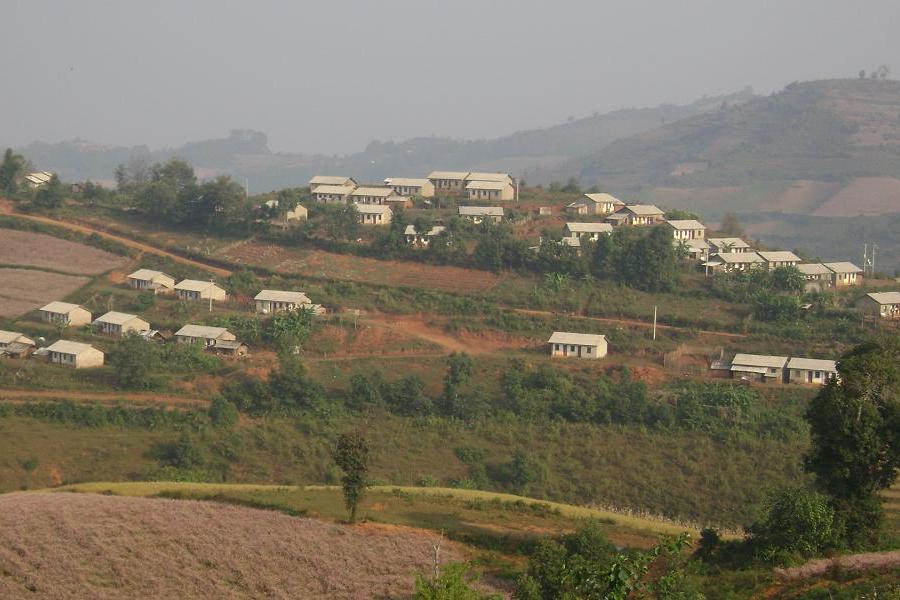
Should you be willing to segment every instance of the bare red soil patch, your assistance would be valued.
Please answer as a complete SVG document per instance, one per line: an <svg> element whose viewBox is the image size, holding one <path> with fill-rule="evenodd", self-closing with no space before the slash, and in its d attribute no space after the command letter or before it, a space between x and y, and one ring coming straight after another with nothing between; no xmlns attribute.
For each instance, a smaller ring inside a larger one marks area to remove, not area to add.
<svg viewBox="0 0 900 600"><path fill-rule="evenodd" d="M900 569L900 550L887 552L868 553L840 556L835 558L814 560L797 567L782 569L775 569L776 575L782 580L787 581L807 579L822 576L832 571L838 570L842 571L861 572Z"/></svg>
<svg viewBox="0 0 900 600"><path fill-rule="evenodd" d="M862 215L876 215L900 212L900 180L888 177L863 177L854 180L818 208L813 214L817 216L845 216L850 217Z"/></svg>
<svg viewBox="0 0 900 600"><path fill-rule="evenodd" d="M414 573L427 571L431 563L433 534L400 527L349 526L290 516L276 512L204 502L62 493L13 494L0 498L0 598L232 598L265 597L270 598L345 599L408 597L413 591ZM444 541L440 554L444 560L460 560L461 554L453 544Z"/></svg>
<svg viewBox="0 0 900 600"><path fill-rule="evenodd" d="M74 274L95 275L125 264L125 258L93 247L43 234L7 229L0 229L0 263L4 264L40 267Z"/></svg>
<svg viewBox="0 0 900 600"><path fill-rule="evenodd" d="M0 268L0 280L3 284L0 288L0 317L15 317L37 308L53 300L60 300L89 282L89 278L72 275L68 275L28 269Z"/></svg>

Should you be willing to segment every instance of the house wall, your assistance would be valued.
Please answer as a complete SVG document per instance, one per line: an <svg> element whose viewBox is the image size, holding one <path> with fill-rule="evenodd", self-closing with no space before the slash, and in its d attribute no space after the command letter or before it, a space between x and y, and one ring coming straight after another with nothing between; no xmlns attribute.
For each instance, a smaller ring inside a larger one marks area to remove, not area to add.
<svg viewBox="0 0 900 600"><path fill-rule="evenodd" d="M861 283L861 276L859 278L857 273L834 273L832 277L832 282L835 287L843 287L857 285Z"/></svg>
<svg viewBox="0 0 900 600"><path fill-rule="evenodd" d="M347 194L315 193L314 196L315 201L318 202L328 204L347 204Z"/></svg>
<svg viewBox="0 0 900 600"><path fill-rule="evenodd" d="M434 188L435 193L440 192L460 193L465 191L465 180L447 179L430 179L431 182Z"/></svg>
<svg viewBox="0 0 900 600"><path fill-rule="evenodd" d="M85 310L79 308L67 314L53 313L41 311L41 317L45 322L57 324L62 324L70 326L79 326L86 325L91 323L91 313Z"/></svg>
<svg viewBox="0 0 900 600"><path fill-rule="evenodd" d="M833 378L834 374L824 371L819 371L807 369L787 369L788 382L797 383L816 384L823 385Z"/></svg>
<svg viewBox="0 0 900 600"><path fill-rule="evenodd" d="M264 300L256 300L256 312L267 312L272 313L290 311L297 309L298 305L293 302L284 302Z"/></svg>
<svg viewBox="0 0 900 600"><path fill-rule="evenodd" d="M504 201L510 201L515 199L515 192L512 185L507 184L500 190L472 189L468 189L468 196L470 200Z"/></svg>
<svg viewBox="0 0 900 600"><path fill-rule="evenodd" d="M426 197L433 197L435 193L435 186L430 180L421 186L407 186L401 185L391 186L397 195Z"/></svg>
<svg viewBox="0 0 900 600"><path fill-rule="evenodd" d="M605 341L598 346L586 345L579 345L550 343L550 355L554 357L597 359L606 356L607 352L607 344Z"/></svg>

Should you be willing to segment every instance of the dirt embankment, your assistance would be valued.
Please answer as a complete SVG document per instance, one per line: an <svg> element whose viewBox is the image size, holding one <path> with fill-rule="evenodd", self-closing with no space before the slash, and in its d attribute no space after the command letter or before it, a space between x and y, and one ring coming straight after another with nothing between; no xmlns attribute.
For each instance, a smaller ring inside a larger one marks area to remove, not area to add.
<svg viewBox="0 0 900 600"><path fill-rule="evenodd" d="M17 493L0 496L0 597L9 598L258 598L355 599L379 597L405 597L412 593L415 573L431 570L435 535L418 530L374 525L349 526L296 517L277 512L205 502L63 493ZM440 554L443 561L461 560L460 548L444 540Z"/></svg>
<svg viewBox="0 0 900 600"><path fill-rule="evenodd" d="M900 569L900 550L888 552L868 553L840 556L835 558L814 560L797 567L782 569L775 569L776 576L783 581L794 581L820 577L835 570L854 572L862 572Z"/></svg>

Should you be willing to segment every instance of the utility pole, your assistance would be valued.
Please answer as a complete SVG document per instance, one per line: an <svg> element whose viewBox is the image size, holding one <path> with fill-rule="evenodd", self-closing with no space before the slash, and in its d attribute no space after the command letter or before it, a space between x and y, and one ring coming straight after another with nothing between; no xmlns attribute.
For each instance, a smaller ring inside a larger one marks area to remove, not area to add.
<svg viewBox="0 0 900 600"><path fill-rule="evenodd" d="M657 319L657 307L658 306L654 305L653 327L653 331L652 336L653 341L656 341Z"/></svg>
<svg viewBox="0 0 900 600"><path fill-rule="evenodd" d="M869 251L869 244L864 244L864 250L863 267L864 275L870 276L874 276L875 272L875 258L877 245L873 243L871 246L871 254Z"/></svg>

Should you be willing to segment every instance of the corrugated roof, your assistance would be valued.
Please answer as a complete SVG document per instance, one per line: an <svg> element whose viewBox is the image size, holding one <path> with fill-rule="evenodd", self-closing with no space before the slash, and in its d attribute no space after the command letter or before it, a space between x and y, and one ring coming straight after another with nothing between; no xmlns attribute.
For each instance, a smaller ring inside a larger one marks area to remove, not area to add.
<svg viewBox="0 0 900 600"><path fill-rule="evenodd" d="M900 291L890 291L888 292L874 292L865 295L881 305L896 304L900 304Z"/></svg>
<svg viewBox="0 0 900 600"><path fill-rule="evenodd" d="M756 253L767 262L798 262L803 260L791 251L760 251Z"/></svg>
<svg viewBox="0 0 900 600"><path fill-rule="evenodd" d="M861 269L852 263L848 262L836 262L832 263L823 263L825 267L826 267L835 273L862 273L862 269Z"/></svg>
<svg viewBox="0 0 900 600"><path fill-rule="evenodd" d="M130 278L141 280L151 280L159 276L163 276L174 280L173 277L163 272L149 269L140 269L127 276Z"/></svg>
<svg viewBox="0 0 900 600"><path fill-rule="evenodd" d="M654 205L639 205L628 205L621 209L630 211L636 215L645 216L660 214L664 214L663 211Z"/></svg>
<svg viewBox="0 0 900 600"><path fill-rule="evenodd" d="M764 263L763 259L755 252L729 253L724 253L716 254L717 259L725 263L733 264L754 263Z"/></svg>
<svg viewBox="0 0 900 600"><path fill-rule="evenodd" d="M385 183L392 186L415 187L422 187L429 183L429 179L425 178L389 178L385 179Z"/></svg>
<svg viewBox="0 0 900 600"><path fill-rule="evenodd" d="M450 180L465 180L469 176L468 172L440 171L432 171L428 176L429 180L439 179Z"/></svg>
<svg viewBox="0 0 900 600"><path fill-rule="evenodd" d="M746 242L739 238L733 237L728 238L707 238L710 244L719 248L749 248L750 246Z"/></svg>
<svg viewBox="0 0 900 600"><path fill-rule="evenodd" d="M134 319L140 319L137 315L130 314L113 311L110 311L94 320L94 323L108 323L118 325L122 325Z"/></svg>
<svg viewBox="0 0 900 600"><path fill-rule="evenodd" d="M346 195L351 193L356 188L352 185L333 185L327 184L318 186L311 192L315 194L323 194Z"/></svg>
<svg viewBox="0 0 900 600"><path fill-rule="evenodd" d="M589 194L584 194L584 196L594 202L599 203L611 203L615 205L620 205L624 207L625 203L612 195L607 193L587 193Z"/></svg>
<svg viewBox="0 0 900 600"><path fill-rule="evenodd" d="M64 340L60 340L47 347L47 352L56 352L66 354L79 355L90 350L96 350L91 345L78 342Z"/></svg>
<svg viewBox="0 0 900 600"><path fill-rule="evenodd" d="M829 274L832 272L826 267L820 263L809 263L805 264L799 264L795 266L802 274L807 275L818 275Z"/></svg>
<svg viewBox="0 0 900 600"><path fill-rule="evenodd" d="M505 210L501 207L464 206L460 206L458 209L458 214L462 216L503 216Z"/></svg>
<svg viewBox="0 0 900 600"><path fill-rule="evenodd" d="M509 186L509 182L489 181L478 180L476 181L469 181L466 186L466 190L475 189L479 189L495 191L500 191Z"/></svg>
<svg viewBox="0 0 900 600"><path fill-rule="evenodd" d="M176 284L175 289L180 290L201 292L208 289L212 286L217 287L212 281L203 281L186 279Z"/></svg>
<svg viewBox="0 0 900 600"><path fill-rule="evenodd" d="M355 203L354 205L356 209L359 213L368 214L383 214L392 213L391 207L384 205L379 205L361 204Z"/></svg>
<svg viewBox="0 0 900 600"><path fill-rule="evenodd" d="M602 344L605 339L605 335L576 333L568 332L554 332L548 340L548 343L555 344L557 343L562 344L580 345L597 346Z"/></svg>
<svg viewBox="0 0 900 600"><path fill-rule="evenodd" d="M792 369L799 369L825 371L831 373L837 373L836 364L835 360L815 359L797 357L791 357L787 364L787 368Z"/></svg>
<svg viewBox="0 0 900 600"><path fill-rule="evenodd" d="M0 344L8 344L13 343L18 341L22 342L24 340L33 345L34 342L19 332L15 332L0 330Z"/></svg>
<svg viewBox="0 0 900 600"><path fill-rule="evenodd" d="M788 357L779 356L747 354L737 353L732 361L732 365L737 366L743 366L775 368L780 368L784 367Z"/></svg>
<svg viewBox="0 0 900 600"><path fill-rule="evenodd" d="M174 335L178 336L209 339L216 339L225 334L230 334L226 328L210 326L187 324L178 330Z"/></svg>
<svg viewBox="0 0 900 600"><path fill-rule="evenodd" d="M427 233L419 234L416 229L414 225L410 224L405 227L404 232L405 235L422 235L426 237L430 237L438 235L447 229L445 226L433 226Z"/></svg>
<svg viewBox="0 0 900 600"><path fill-rule="evenodd" d="M496 173L472 172L467 175L467 181L495 182L510 183L512 182L510 175L506 173Z"/></svg>
<svg viewBox="0 0 900 600"><path fill-rule="evenodd" d="M241 347L246 345L240 341L234 340L215 340L213 347L218 349L233 350L239 349Z"/></svg>
<svg viewBox="0 0 900 600"><path fill-rule="evenodd" d="M571 232L576 233L611 233L613 229L612 225L608 223L578 222L567 222L565 227Z"/></svg>
<svg viewBox="0 0 900 600"><path fill-rule="evenodd" d="M57 301L54 301L44 306L39 310L43 311L61 314L68 314L76 309L81 308L79 305L75 304Z"/></svg>
<svg viewBox="0 0 900 600"><path fill-rule="evenodd" d="M764 375L768 372L766 367L758 367L743 365L732 365L730 368L731 371L747 372L751 372Z"/></svg>
<svg viewBox="0 0 900 600"><path fill-rule="evenodd" d="M351 191L351 196L366 196L385 197L394 194L394 189L391 187L367 186L357 187L352 193Z"/></svg>
<svg viewBox="0 0 900 600"><path fill-rule="evenodd" d="M353 181L352 178L345 176L338 176L316 175L310 179L309 184L310 186L327 185L343 186Z"/></svg>
<svg viewBox="0 0 900 600"><path fill-rule="evenodd" d="M694 249L702 249L704 250L709 249L709 245L707 241L703 239L689 239L685 240L673 240L673 245L677 246L683 242L687 247Z"/></svg>
<svg viewBox="0 0 900 600"><path fill-rule="evenodd" d="M255 296L255 300L282 302L289 302L299 304L304 304L311 303L311 301L305 293L297 291L267 290L263 290Z"/></svg>
<svg viewBox="0 0 900 600"><path fill-rule="evenodd" d="M670 225L677 230L685 230L706 229L705 225L698 221L691 219L686 220L671 220L665 221Z"/></svg>

